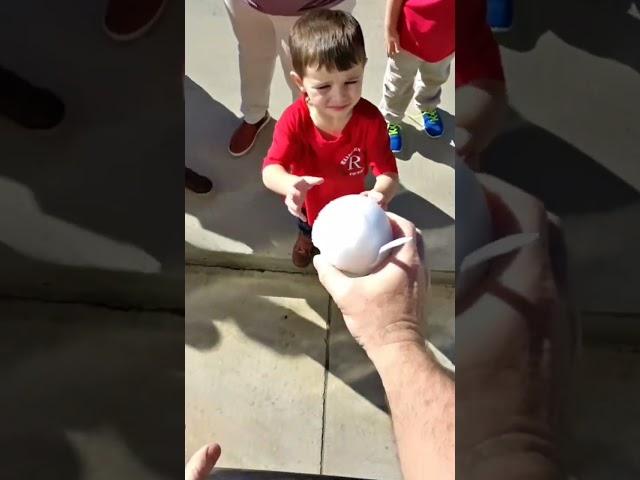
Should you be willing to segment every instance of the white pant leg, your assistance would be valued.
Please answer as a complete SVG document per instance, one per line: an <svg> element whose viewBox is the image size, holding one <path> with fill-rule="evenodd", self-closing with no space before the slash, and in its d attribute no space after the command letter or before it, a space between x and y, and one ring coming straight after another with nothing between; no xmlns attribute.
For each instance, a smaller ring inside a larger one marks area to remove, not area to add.
<svg viewBox="0 0 640 480"><path fill-rule="evenodd" d="M441 87L449 78L451 64L454 54L452 54L439 62L435 63L430 63L422 61L419 66L419 76L417 80L416 90L417 92L415 100L417 106L420 111L425 111L434 109L440 104Z"/></svg>
<svg viewBox="0 0 640 480"><path fill-rule="evenodd" d="M290 30L299 17L295 16L271 16L275 29L276 47L284 77L291 92L292 98L292 102L298 99L300 95L300 91L292 79L290 73L293 70L290 52L288 45L288 39Z"/></svg>
<svg viewBox="0 0 640 480"><path fill-rule="evenodd" d="M260 12L249 6L245 0L224 0L238 44L241 87L241 105L240 109L245 121L251 124L257 123L265 114L269 105L270 89L275 66L276 51L274 27L270 16Z"/></svg>
<svg viewBox="0 0 640 480"><path fill-rule="evenodd" d="M340 10L352 14L356 3L356 0L343 0L343 1L339 3L332 7L330 8L333 10Z"/></svg>
<svg viewBox="0 0 640 480"><path fill-rule="evenodd" d="M283 73L292 95L292 101L296 101L300 95L300 91L291 78L290 72L293 70L290 52L288 42L289 32L299 17L275 16L271 16L274 24L275 32L277 53L279 57ZM340 10L351 13L355 6L356 0L345 0L331 8L334 10Z"/></svg>
<svg viewBox="0 0 640 480"><path fill-rule="evenodd" d="M420 61L418 58L402 50L394 56L388 59L384 78L383 95L379 108L388 123L400 123L414 94L413 88Z"/></svg>

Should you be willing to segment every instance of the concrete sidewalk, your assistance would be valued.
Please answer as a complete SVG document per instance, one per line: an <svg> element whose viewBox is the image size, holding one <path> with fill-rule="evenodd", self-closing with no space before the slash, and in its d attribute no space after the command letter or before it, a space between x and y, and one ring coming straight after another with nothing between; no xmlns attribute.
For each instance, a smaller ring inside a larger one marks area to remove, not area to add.
<svg viewBox="0 0 640 480"><path fill-rule="evenodd" d="M294 220L276 195L266 190L260 179L261 162L269 146L275 121L263 132L250 155L235 159L227 152L228 140L240 121L240 94L236 40L222 0L189 1L186 8L186 62L185 97L186 127L186 165L214 180L214 194L200 196L185 190L186 307L185 348L185 459L212 437L223 445L222 467L258 469L400 480L401 476L382 387L373 366L349 334L337 309L315 277L301 274L290 262L290 251L298 232ZM452 280L454 241L453 127L454 94L453 77L444 89L442 106L448 134L438 140L431 140L419 128L417 111L410 111L405 121L405 152L397 157L403 189L389 209L412 220L424 232L430 267L434 270L428 316L430 341L450 355L454 349L454 298ZM359 2L354 11L365 33L368 57L363 96L376 104L380 99L386 57L381 36L385 1ZM292 100L281 71L277 67L271 90L270 114L277 119Z"/></svg>
<svg viewBox="0 0 640 480"><path fill-rule="evenodd" d="M340 314L317 279L307 275L205 267L189 267L186 274L185 380L185 460L203 444L214 439L223 446L222 467L309 473L391 480L401 478L389 417L380 380L372 364L348 332ZM453 349L453 288L440 285L432 287L427 311L429 336L438 347L450 353Z"/></svg>
<svg viewBox="0 0 640 480"><path fill-rule="evenodd" d="M271 142L274 122L264 131L250 154L240 158L231 157L227 150L228 140L240 121L240 98L237 44L223 2L216 0L188 1L186 9L186 75L185 84L186 138L186 164L213 180L215 193L201 196L185 191L185 234L187 263L272 269L296 271L290 260L291 248L297 235L296 224L278 196L266 190L260 179L261 162ZM402 191L391 204L391 210L412 220L424 233L431 268L442 271L453 270L454 230L454 185L452 136L453 132L454 93L452 75L443 92L442 105L447 132L441 139L433 140L420 130L416 111L410 111L405 124L405 150L398 158ZM381 33L384 13L384 0L374 0L357 4L353 13L362 25L367 46L368 62L365 77L363 96L376 104L380 100L386 57ZM270 113L276 119L291 102L290 93L278 64L272 85Z"/></svg>

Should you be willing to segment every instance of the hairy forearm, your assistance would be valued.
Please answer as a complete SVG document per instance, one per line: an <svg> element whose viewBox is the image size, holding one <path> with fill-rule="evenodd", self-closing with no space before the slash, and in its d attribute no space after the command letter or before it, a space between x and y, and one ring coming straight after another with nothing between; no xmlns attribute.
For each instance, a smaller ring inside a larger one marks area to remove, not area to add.
<svg viewBox="0 0 640 480"><path fill-rule="evenodd" d="M288 173L281 165L270 165L262 170L262 179L265 186L269 189L281 195L286 195L291 185L295 184L299 177Z"/></svg>
<svg viewBox="0 0 640 480"><path fill-rule="evenodd" d="M397 27L400 13L405 0L387 0L385 11L385 26L386 30L397 31Z"/></svg>
<svg viewBox="0 0 640 480"><path fill-rule="evenodd" d="M388 205L395 195L397 191L398 187L398 175L389 173L390 174L382 174L377 176L375 184L372 190L381 193L383 196L383 205Z"/></svg>
<svg viewBox="0 0 640 480"><path fill-rule="evenodd" d="M410 341L386 347L370 355L381 377L389 402L400 460L405 480L423 480L427 478L448 479L455 479L455 387L453 381L440 367L421 342Z"/></svg>

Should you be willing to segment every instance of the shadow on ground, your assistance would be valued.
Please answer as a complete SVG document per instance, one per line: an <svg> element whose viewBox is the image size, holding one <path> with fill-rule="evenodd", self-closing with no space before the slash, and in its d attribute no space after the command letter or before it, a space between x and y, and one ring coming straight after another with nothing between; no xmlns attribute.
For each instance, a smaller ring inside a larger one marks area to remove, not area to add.
<svg viewBox="0 0 640 480"><path fill-rule="evenodd" d="M602 166L596 161L575 147L547 130L526 121L523 124L498 136L485 152L486 171L520 187L544 201L546 207L560 216L611 211L640 201L640 193L634 188Z"/></svg>
<svg viewBox="0 0 640 480"><path fill-rule="evenodd" d="M551 32L570 45L598 57L612 59L640 72L640 58L637 51L637 46L640 42L640 6L637 0L617 0L613 1L591 0L587 1L573 0L558 2L551 0L545 0L534 3L524 2L518 5L513 27L509 32L499 33L496 37L502 46L521 52L532 50L542 35ZM601 30L607 31L600 35L593 33ZM635 10L635 16L629 12Z"/></svg>
<svg viewBox="0 0 640 480"><path fill-rule="evenodd" d="M455 117L448 112L440 110L445 130L442 137L435 139L429 137L421 126L417 126L414 121L406 122L402 122L403 144L403 150L396 154L396 158L401 161L409 161L413 155L417 153L424 158L453 167L455 150L451 143L454 137L455 125Z"/></svg>
<svg viewBox="0 0 640 480"><path fill-rule="evenodd" d="M205 283L194 287L187 284L187 304L185 330L185 344L200 350L208 350L214 348L220 340L220 336L217 323L229 321L234 322L248 338L268 347L281 355L290 356L307 355L324 366L324 350L318 351L317 342L326 336L324 328L299 315L293 310L271 302L267 297L279 297L290 294L281 282L274 282L257 274L257 277L245 276L233 277L220 275L220 269L208 274L199 274ZM328 296L325 302L307 301L308 305L323 319L326 314ZM293 285L290 292L293 298L303 298L305 289ZM291 283L296 283L296 275L290 275ZM305 284L311 284L312 279L304 279ZM235 284L237 288L229 288Z"/></svg>
<svg viewBox="0 0 640 480"><path fill-rule="evenodd" d="M34 84L54 91L66 104L66 116L55 130L43 132L27 130L0 116L0 172L2 205L18 210L6 218L12 228L0 232L0 242L38 244L37 258L50 261L53 256L61 263L70 258L90 265L101 255L118 266L119 253L124 245L132 249L131 269L164 271L181 267L182 233L177 228L168 228L171 222L180 222L183 181L183 98L181 89L183 22L179 5L171 7L147 36L123 48L104 35L101 22L104 16L104 4L62 4L54 11L17 2L2 8L2 15L6 20L0 33L0 54L3 66ZM12 225L21 220L25 222L32 236ZM24 38L24 25L29 25L38 33ZM93 246L97 253L93 259L89 249Z"/></svg>
<svg viewBox="0 0 640 480"><path fill-rule="evenodd" d="M394 198L389 205L389 210L403 217L411 220L418 229L425 230L437 229L447 227L455 223L453 218L452 218L437 207L418 195L411 191L402 189Z"/></svg>
<svg viewBox="0 0 640 480"><path fill-rule="evenodd" d="M370 361L348 332L338 311L334 306L329 314L330 303L329 296L315 280L292 274L276 274L290 277L285 288L282 280L274 282L258 273L253 278L246 274L233 278L229 270L214 269L205 274L207 269L187 277L187 305L185 329L185 344L200 351L214 349L222 339L218 326L219 322L234 322L248 338L284 356L307 356L325 368L329 353L329 371L350 386L355 392L380 409L385 409L384 395L379 378ZM318 325L300 315L290 308L274 303L265 297L277 298L283 296L304 300L318 318L325 319L330 318L330 343L327 351L327 327ZM312 295L304 295L310 289L318 290Z"/></svg>
<svg viewBox="0 0 640 480"><path fill-rule="evenodd" d="M183 415L167 414L172 411L182 412L184 402L184 352L182 342L183 332L181 318L163 314L144 314L123 316L122 312L76 306L5 301L3 305L3 333L0 351L3 394L0 398L0 420L3 425L0 444L8 459L0 464L0 477L4 479L48 478L58 480L79 480L88 474L87 470L107 472L121 478L132 473L127 467L143 468L148 479L161 474L179 478L182 473Z"/></svg>

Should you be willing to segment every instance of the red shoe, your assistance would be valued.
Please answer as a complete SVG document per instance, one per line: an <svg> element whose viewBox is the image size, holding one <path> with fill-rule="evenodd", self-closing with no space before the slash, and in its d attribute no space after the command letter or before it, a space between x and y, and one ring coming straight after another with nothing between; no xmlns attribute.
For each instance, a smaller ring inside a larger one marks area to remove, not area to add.
<svg viewBox="0 0 640 480"><path fill-rule="evenodd" d="M107 34L116 41L132 41L144 35L156 22L160 17L168 0L109 0L104 21L104 27Z"/></svg>
<svg viewBox="0 0 640 480"><path fill-rule="evenodd" d="M231 138L229 146L229 153L233 156L239 157L249 152L255 143L259 133L269 122L271 118L267 112L264 117L260 121L255 124L250 124L244 121L242 123L235 131Z"/></svg>

